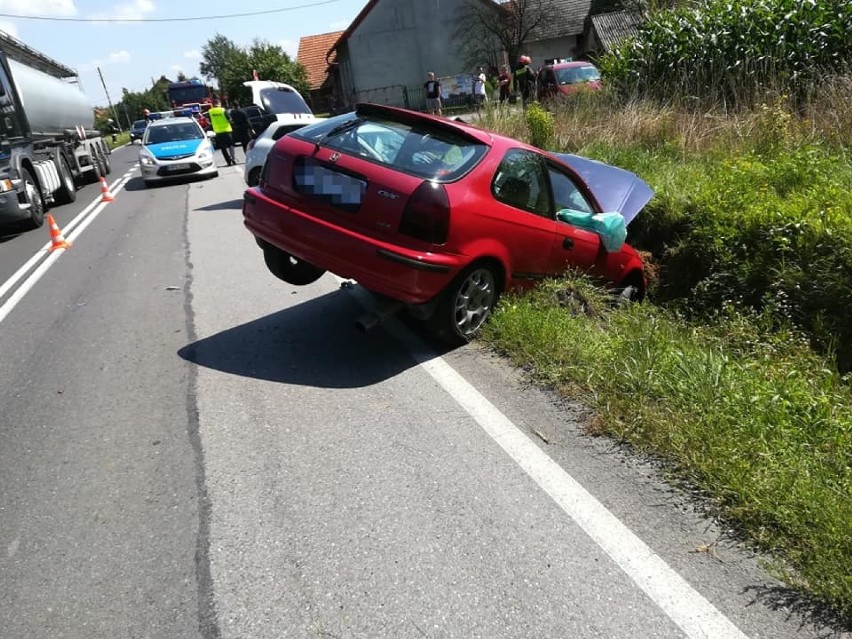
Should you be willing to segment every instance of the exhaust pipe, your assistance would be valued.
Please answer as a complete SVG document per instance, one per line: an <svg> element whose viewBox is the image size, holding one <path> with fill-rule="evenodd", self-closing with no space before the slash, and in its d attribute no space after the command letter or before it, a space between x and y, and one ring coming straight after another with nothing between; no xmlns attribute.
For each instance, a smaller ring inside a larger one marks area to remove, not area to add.
<svg viewBox="0 0 852 639"><path fill-rule="evenodd" d="M401 310L403 303L396 301L388 301L377 306L374 310L367 313L355 320L356 329L363 333L367 333L390 317L391 317Z"/></svg>

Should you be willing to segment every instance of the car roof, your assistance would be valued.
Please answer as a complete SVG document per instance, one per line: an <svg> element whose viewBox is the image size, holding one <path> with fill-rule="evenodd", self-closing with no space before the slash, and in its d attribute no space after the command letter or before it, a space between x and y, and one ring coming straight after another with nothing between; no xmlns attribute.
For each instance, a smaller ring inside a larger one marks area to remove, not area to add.
<svg viewBox="0 0 852 639"><path fill-rule="evenodd" d="M551 64L546 66L554 69L571 68L581 67L588 66L595 66L591 63L586 61L573 61L571 62L566 62Z"/></svg>

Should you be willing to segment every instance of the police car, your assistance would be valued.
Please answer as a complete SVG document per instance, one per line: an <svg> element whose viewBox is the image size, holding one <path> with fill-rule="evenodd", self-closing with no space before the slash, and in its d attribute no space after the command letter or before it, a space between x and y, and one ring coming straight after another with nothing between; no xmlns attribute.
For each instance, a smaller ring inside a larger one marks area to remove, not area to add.
<svg viewBox="0 0 852 639"><path fill-rule="evenodd" d="M174 117L161 119L150 122L142 138L142 148L139 154L139 161L145 186L149 186L155 182L191 176L201 176L214 177L218 175L218 170L215 160L213 147L205 132L195 119L187 117Z"/></svg>

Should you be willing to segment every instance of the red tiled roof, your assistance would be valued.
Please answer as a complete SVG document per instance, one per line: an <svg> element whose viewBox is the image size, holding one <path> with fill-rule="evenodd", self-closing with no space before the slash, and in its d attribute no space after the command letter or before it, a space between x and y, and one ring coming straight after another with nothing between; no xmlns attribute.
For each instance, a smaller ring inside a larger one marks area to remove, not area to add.
<svg viewBox="0 0 852 639"><path fill-rule="evenodd" d="M326 58L330 49L344 32L339 31L330 33L301 37L296 60L307 69L309 86L311 90L319 89L325 80L329 63ZM334 60L335 54L331 53L330 60Z"/></svg>

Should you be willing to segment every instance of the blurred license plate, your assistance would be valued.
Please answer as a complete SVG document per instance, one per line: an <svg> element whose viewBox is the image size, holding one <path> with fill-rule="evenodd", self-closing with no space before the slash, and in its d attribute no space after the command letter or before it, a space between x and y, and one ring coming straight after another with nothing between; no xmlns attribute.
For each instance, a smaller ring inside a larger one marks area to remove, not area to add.
<svg viewBox="0 0 852 639"><path fill-rule="evenodd" d="M174 164L169 166L169 170L173 171L186 170L190 168L192 164L186 163L177 163L179 164Z"/></svg>
<svg viewBox="0 0 852 639"><path fill-rule="evenodd" d="M325 167L308 158L304 158L296 163L294 174L296 189L300 192L324 199L339 208L353 212L357 211L367 187L367 181Z"/></svg>

